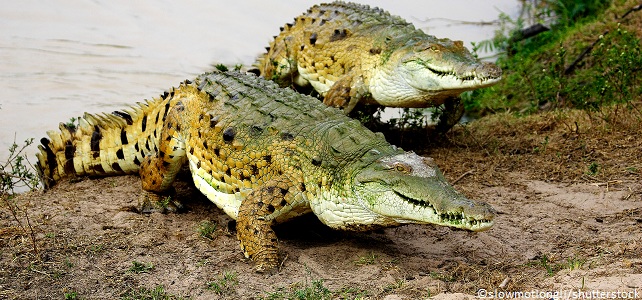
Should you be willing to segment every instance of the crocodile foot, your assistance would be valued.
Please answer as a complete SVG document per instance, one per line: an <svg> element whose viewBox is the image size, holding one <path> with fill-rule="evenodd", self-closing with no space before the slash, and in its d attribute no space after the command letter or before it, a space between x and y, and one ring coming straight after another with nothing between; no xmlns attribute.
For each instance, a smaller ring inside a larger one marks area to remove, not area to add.
<svg viewBox="0 0 642 300"><path fill-rule="evenodd" d="M442 112L436 125L436 130L441 133L444 133L451 129L454 126L459 123L465 111L463 101L458 97L452 97L444 103Z"/></svg>
<svg viewBox="0 0 642 300"><path fill-rule="evenodd" d="M181 202L176 200L175 196L175 192L172 188L172 190L167 192L161 193L156 193L148 191L143 190L139 199L139 212L147 214L152 213L176 213L184 211L185 207Z"/></svg>

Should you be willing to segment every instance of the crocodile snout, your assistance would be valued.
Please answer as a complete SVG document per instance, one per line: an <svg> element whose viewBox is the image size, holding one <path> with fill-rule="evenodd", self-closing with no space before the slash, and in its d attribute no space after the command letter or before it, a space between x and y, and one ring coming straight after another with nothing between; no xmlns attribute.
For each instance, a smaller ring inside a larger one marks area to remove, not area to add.
<svg viewBox="0 0 642 300"><path fill-rule="evenodd" d="M502 72L501 68L496 65L496 64L488 62L482 62L475 68L475 72L479 77L489 79L498 79L502 76Z"/></svg>

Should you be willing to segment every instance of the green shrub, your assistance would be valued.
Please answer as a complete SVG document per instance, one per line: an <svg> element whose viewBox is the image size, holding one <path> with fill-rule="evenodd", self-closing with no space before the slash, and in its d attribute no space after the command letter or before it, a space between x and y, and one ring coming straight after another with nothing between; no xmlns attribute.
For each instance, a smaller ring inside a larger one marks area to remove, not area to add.
<svg viewBox="0 0 642 300"><path fill-rule="evenodd" d="M566 0L542 3L549 6L539 10L555 15L557 20L551 30L523 41L511 41L509 34L514 35L516 26L521 26L522 22L511 20L505 17L501 19L503 24L494 39L477 44L473 50L477 51L486 48L502 51L496 61L503 71L503 80L495 86L467 93L462 98L468 112L478 116L501 111L509 111L525 114L536 112L542 109L552 109L562 107L580 108L589 111L599 111L603 105L624 104L627 108L642 92L640 39L616 23L604 24L591 23L607 4L606 1L581 2ZM595 28L610 28L605 34L598 34L603 30ZM587 32L599 32L589 36L587 40ZM610 116L603 116L606 120Z"/></svg>

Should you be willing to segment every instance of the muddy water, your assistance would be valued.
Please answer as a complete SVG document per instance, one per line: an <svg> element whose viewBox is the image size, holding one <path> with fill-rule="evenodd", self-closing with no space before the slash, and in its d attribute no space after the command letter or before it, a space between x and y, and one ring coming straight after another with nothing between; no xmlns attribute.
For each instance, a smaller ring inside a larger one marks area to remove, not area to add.
<svg viewBox="0 0 642 300"><path fill-rule="evenodd" d="M238 64L250 65L282 25L318 1L224 1L190 0L181 1L75 0L42 1L26 0L22 1L6 1L0 9L0 162L6 161L8 147L15 139L20 144L27 138L41 139L47 130L56 129L59 123L86 112L109 112L159 94L183 80L210 69L213 63ZM465 45L491 37L495 29L491 26L458 25L445 21L424 21L431 18L443 18L468 21L491 21L496 19L500 11L513 15L518 14L518 0L469 1L465 0L428 0L402 1L362 0L363 3L381 7L412 22L430 34L464 41ZM37 151L33 145L27 150L30 155Z"/></svg>

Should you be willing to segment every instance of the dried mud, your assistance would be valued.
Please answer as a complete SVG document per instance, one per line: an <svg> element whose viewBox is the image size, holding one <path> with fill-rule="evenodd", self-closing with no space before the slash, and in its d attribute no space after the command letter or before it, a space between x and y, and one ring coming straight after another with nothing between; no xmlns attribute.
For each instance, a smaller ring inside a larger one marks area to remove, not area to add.
<svg viewBox="0 0 642 300"><path fill-rule="evenodd" d="M433 297L437 299L468 299L490 295L483 292L521 292L562 293L572 291L642 291L642 172L639 114L630 111L608 124L582 112L566 111L518 119L508 115L491 116L457 128L445 136L429 140L419 138L423 133L405 133L404 148L433 157L456 188L472 198L490 202L499 212L495 227L486 232L474 233L440 227L412 225L366 233L338 232L329 229L310 216L277 227L283 264L275 275L254 274L251 262L244 259L235 236L234 222L195 190L185 175L177 182L177 195L188 208L185 213L141 215L135 212L140 185L138 177L126 176L63 182L48 192L30 192L14 199L19 207L28 213L37 244L37 255L33 250L29 228L21 229L5 205L0 210L0 299L60 299L74 294L81 299L111 299L162 286L166 295L196 299L226 299L292 297L318 280L332 292L331 298L412 299ZM202 237L198 229L205 220L218 225L210 238ZM225 286L214 286L226 273L237 275ZM134 260L149 266L140 273L132 270ZM24 215L18 214L22 224L27 224Z"/></svg>

